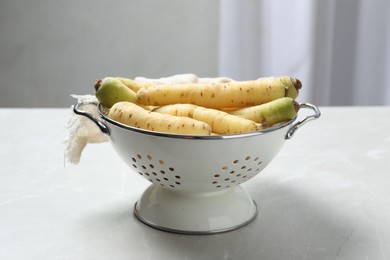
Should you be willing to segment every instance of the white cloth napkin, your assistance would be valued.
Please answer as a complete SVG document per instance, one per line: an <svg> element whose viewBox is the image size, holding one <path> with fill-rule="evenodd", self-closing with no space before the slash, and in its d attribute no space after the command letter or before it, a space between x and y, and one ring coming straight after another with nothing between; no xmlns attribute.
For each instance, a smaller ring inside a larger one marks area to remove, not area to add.
<svg viewBox="0 0 390 260"><path fill-rule="evenodd" d="M96 143L105 142L109 140L100 130L94 122L87 118L83 116L78 115L73 112L73 105L71 108L71 113L68 121L66 127L68 131L68 136L66 140L65 161L73 164L77 164L79 163L82 152L88 143ZM94 95L70 95L76 99L78 103L83 103L98 102ZM79 109L90 113L98 118L97 106L93 104L84 104L80 105Z"/></svg>
<svg viewBox="0 0 390 260"><path fill-rule="evenodd" d="M67 123L66 127L68 131L68 136L65 142L66 144L65 155L65 161L74 164L79 164L81 156L84 149L88 143L99 143L108 141L108 137L101 132L94 122L83 116L78 115L73 112L73 107L72 105L70 117ZM156 79L145 78L143 77L138 77L133 80L147 82L158 85L163 84L174 84L197 83L208 83L229 82L234 80L225 77L211 78L200 78L193 74L179 74L173 76ZM94 95L70 95L74 97L80 105L79 109L90 113L97 118L99 118L96 105L92 104L82 104L85 103L98 102Z"/></svg>

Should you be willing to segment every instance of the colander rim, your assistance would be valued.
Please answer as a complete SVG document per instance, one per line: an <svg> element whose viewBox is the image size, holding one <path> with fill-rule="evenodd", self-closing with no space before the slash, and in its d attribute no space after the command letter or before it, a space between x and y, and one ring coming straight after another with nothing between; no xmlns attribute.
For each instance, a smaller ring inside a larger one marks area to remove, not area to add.
<svg viewBox="0 0 390 260"><path fill-rule="evenodd" d="M297 115L290 120L282 123L277 124L269 128L264 129L252 132L237 134L215 135L192 135L178 134L162 132L152 131L138 128L126 125L111 119L106 116L102 110L103 105L99 103L97 107L98 107L98 111L99 115L104 121L116 126L130 131L139 133L147 135L179 139L186 139L209 140L216 140L231 139L244 138L262 135L279 130L286 127L290 125L297 119Z"/></svg>

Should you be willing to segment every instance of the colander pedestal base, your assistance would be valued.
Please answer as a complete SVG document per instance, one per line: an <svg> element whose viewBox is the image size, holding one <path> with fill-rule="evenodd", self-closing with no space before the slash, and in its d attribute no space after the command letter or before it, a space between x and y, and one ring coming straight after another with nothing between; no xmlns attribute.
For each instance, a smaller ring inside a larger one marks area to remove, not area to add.
<svg viewBox="0 0 390 260"><path fill-rule="evenodd" d="M239 185L221 191L213 192L191 193L180 192L174 191L152 184L145 191L135 206L134 213L137 218L144 223L150 226L158 229L175 233L194 234L208 234L225 232L239 228L251 222L257 216L257 209L256 205L248 193Z"/></svg>

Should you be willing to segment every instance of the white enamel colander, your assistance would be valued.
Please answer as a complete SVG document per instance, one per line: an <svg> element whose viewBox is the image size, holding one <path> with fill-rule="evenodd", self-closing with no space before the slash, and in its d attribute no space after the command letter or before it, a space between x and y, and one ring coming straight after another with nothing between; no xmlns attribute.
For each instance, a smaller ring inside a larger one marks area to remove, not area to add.
<svg viewBox="0 0 390 260"><path fill-rule="evenodd" d="M290 139L296 130L306 122L320 117L320 111L316 106L306 103L299 104L301 108L309 108L315 113L299 121L295 118L287 122L268 129L249 133L232 135L194 136L172 134L148 131L124 125L108 118L102 111L102 106L97 104L100 119L78 108L85 103L77 103L73 109L75 113L87 117L92 120L109 139L112 145L120 157L134 172L150 181L151 185L144 191L134 208L134 213L137 218L144 223L155 228L176 233L195 234L206 234L223 232L235 229L245 225L252 221L257 215L257 206L250 196L240 185L252 178L264 169L281 149L286 139Z"/></svg>

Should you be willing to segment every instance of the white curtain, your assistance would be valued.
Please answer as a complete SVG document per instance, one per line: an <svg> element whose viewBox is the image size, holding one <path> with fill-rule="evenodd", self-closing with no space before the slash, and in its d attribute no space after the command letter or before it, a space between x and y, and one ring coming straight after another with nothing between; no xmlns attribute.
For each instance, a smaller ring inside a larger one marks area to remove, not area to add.
<svg viewBox="0 0 390 260"><path fill-rule="evenodd" d="M298 78L303 82L303 87L299 97L300 101L311 102L317 105L390 105L390 0L296 0L292 1L280 0L220 0L220 33L219 74L239 80L253 79L267 76L290 75Z"/></svg>

